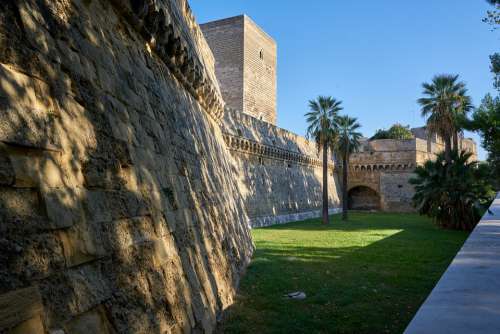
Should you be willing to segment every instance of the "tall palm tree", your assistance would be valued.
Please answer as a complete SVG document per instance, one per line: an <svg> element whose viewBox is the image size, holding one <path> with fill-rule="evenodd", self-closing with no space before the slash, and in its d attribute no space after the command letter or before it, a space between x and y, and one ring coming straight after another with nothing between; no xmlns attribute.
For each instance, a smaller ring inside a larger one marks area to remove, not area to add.
<svg viewBox="0 0 500 334"><path fill-rule="evenodd" d="M328 224L329 220L328 213L328 150L333 148L337 139L336 120L339 112L344 108L340 107L342 102L330 97L320 96L315 100L310 100L309 103L310 112L305 114L308 125L307 132L307 136L315 141L319 152L323 151L323 192L322 196L323 208L322 210L323 224Z"/></svg>
<svg viewBox="0 0 500 334"><path fill-rule="evenodd" d="M466 96L467 91L464 83L458 81L458 75L449 75L445 74L438 75L433 78L431 83L422 83L424 97L417 100L421 107L422 116L427 117L427 128L432 133L438 134L445 141L445 157L448 164L451 160L452 138L461 130L457 128L457 114L466 112L471 99Z"/></svg>
<svg viewBox="0 0 500 334"><path fill-rule="evenodd" d="M348 166L350 154L357 151L360 145L360 139L363 135L356 131L361 127L356 118L352 118L346 115L347 116L338 117L337 123L338 129L338 133L337 150L342 157L343 174L342 193L342 220L348 220L348 174L349 166Z"/></svg>

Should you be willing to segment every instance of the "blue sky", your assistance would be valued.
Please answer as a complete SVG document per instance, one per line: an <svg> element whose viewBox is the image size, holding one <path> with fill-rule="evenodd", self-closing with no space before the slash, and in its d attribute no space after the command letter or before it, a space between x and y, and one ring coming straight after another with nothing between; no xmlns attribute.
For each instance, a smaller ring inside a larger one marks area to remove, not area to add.
<svg viewBox="0 0 500 334"><path fill-rule="evenodd" d="M278 126L303 135L306 127L303 114L307 111L307 101L319 95L331 95L343 101L344 112L359 119L364 135L371 136L378 128L385 128L396 122L414 127L424 125L416 101L421 95L421 82L430 81L435 73L456 73L465 81L475 104L478 105L485 94L493 91L488 56L500 48L500 33L491 31L490 27L481 21L490 6L483 0L424 0L412 1L388 0L370 1L313 0L309 1L286 0L191 0L190 4L199 23L246 13L278 42ZM466 134L475 138L479 145L479 137L473 134ZM480 148L480 159L485 157L484 151Z"/></svg>

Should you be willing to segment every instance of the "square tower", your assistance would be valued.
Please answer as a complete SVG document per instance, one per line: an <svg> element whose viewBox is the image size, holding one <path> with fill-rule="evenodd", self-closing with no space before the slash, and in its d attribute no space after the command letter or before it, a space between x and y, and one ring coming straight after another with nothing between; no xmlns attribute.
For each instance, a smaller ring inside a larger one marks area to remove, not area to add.
<svg viewBox="0 0 500 334"><path fill-rule="evenodd" d="M246 15L234 17L215 21L200 25L203 33L214 55L216 73L226 105L230 108L238 110L272 124L276 125L277 87L277 49L276 42Z"/></svg>

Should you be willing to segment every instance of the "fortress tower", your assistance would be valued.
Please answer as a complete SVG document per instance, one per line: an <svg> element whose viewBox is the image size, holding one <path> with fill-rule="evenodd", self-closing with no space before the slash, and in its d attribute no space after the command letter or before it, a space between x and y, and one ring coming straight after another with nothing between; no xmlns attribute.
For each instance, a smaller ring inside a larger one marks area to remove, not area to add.
<svg viewBox="0 0 500 334"><path fill-rule="evenodd" d="M277 73L276 69L277 61L277 43L246 15L233 17L202 24L201 28L208 43L214 55L216 63L216 75L221 86L222 94L227 106L272 124L276 124Z"/></svg>

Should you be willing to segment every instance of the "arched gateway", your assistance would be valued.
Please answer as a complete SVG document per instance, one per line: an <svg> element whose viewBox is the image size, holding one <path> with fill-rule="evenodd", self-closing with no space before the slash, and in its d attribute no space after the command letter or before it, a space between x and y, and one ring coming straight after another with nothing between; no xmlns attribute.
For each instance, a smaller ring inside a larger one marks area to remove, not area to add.
<svg viewBox="0 0 500 334"><path fill-rule="evenodd" d="M381 210L381 200L380 196L378 192L366 186L356 186L349 190L348 195L348 201L349 209L354 210Z"/></svg>

